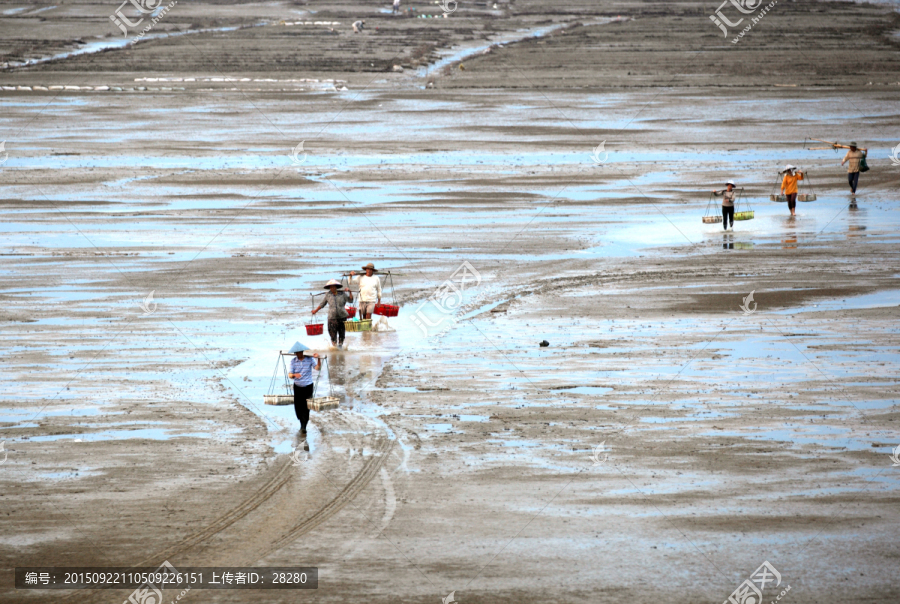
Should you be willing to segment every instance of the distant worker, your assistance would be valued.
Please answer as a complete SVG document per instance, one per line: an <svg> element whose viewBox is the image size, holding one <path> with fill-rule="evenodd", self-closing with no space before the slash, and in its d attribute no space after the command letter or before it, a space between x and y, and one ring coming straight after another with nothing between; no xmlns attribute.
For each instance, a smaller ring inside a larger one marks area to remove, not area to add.
<svg viewBox="0 0 900 604"><path fill-rule="evenodd" d="M726 189L719 191L713 190L714 195L723 197L722 203L723 229L726 230L729 228L729 218L730 220L730 226L733 228L735 207L734 206L736 193L735 188L735 184L733 180L726 181Z"/></svg>
<svg viewBox="0 0 900 604"><path fill-rule="evenodd" d="M354 32L355 33L359 33L363 30L365 25L365 21L363 20L357 20L352 24L352 28Z"/></svg>
<svg viewBox="0 0 900 604"><path fill-rule="evenodd" d="M395 14L399 12L400 12L400 0L393 0L393 8L392 13Z"/></svg>
<svg viewBox="0 0 900 604"><path fill-rule="evenodd" d="M321 360L317 353L305 354L309 349L297 341L288 352L295 353L295 358L291 359L289 377L293 382L294 401L295 413L301 424L300 435L306 436L306 429L309 419L309 409L307 405L307 399L313 398L314 387L312 370L321 371Z"/></svg>
<svg viewBox="0 0 900 604"><path fill-rule="evenodd" d="M798 181L804 180L804 173L800 171L794 166L787 164L782 172L784 175L781 188L782 194L786 196L786 199L791 216L796 216L795 212L798 189Z"/></svg>
<svg viewBox="0 0 900 604"><path fill-rule="evenodd" d="M325 295L323 302L317 308L312 311L313 316L326 305L329 305L328 324L328 331L332 343L332 347L343 348L345 337L345 327L344 322L349 316L345 308L347 302L352 302L353 298L352 292L339 292L343 287L341 283L334 279L330 279L324 288L330 292Z"/></svg>
<svg viewBox="0 0 900 604"><path fill-rule="evenodd" d="M848 181L851 189L851 193L855 194L858 184L861 164L867 153L867 149L857 149L857 142L850 142L848 151L842 160L841 165L843 166L846 161L848 164Z"/></svg>
<svg viewBox="0 0 900 604"><path fill-rule="evenodd" d="M382 295L382 286L379 278L373 274L378 271L374 268L374 264L370 262L366 266L362 267L366 274L355 277L355 271L350 271L350 284L356 282L358 286L360 320L371 319L376 304L380 304Z"/></svg>

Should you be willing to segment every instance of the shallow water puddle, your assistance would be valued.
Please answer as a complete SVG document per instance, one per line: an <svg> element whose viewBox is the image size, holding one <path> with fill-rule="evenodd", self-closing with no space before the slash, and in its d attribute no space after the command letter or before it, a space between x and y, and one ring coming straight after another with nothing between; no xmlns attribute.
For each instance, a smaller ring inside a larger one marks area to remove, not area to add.
<svg viewBox="0 0 900 604"><path fill-rule="evenodd" d="M145 429L123 430L105 430L97 432L49 435L26 437L21 440L32 442L40 442L64 440L76 442L90 442L112 440L147 439L160 440L169 440L182 437L203 439L229 437L239 434L243 430L237 429L217 429L213 432L179 432L172 429L149 428Z"/></svg>
<svg viewBox="0 0 900 604"><path fill-rule="evenodd" d="M602 395L613 391L614 389L609 387L593 386L581 386L577 387L562 389L561 392L578 394L595 395Z"/></svg>

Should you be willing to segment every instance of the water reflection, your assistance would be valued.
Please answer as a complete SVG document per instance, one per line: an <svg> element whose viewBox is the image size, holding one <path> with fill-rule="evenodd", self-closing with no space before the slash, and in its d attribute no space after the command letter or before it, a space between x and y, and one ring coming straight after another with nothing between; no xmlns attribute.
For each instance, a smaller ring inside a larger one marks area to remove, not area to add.
<svg viewBox="0 0 900 604"><path fill-rule="evenodd" d="M849 216L847 228L847 238L858 237L866 237L867 235L863 231L867 231L867 226L863 224L866 220L866 216L867 212L864 210L859 210L855 202L855 198L851 198L851 203L849 207L850 216Z"/></svg>
<svg viewBox="0 0 900 604"><path fill-rule="evenodd" d="M725 232L723 235L723 249L736 249L740 250L753 249L754 245L752 242L742 241L735 241L734 234L733 232Z"/></svg>
<svg viewBox="0 0 900 604"><path fill-rule="evenodd" d="M398 331L391 332L347 332L344 350L330 349L326 353L328 357L328 371L334 395L340 397L342 409L357 410L367 402L369 393L375 387L375 383L384 366L401 348ZM326 375L322 375L319 386L320 392L317 396L327 396Z"/></svg>
<svg viewBox="0 0 900 604"><path fill-rule="evenodd" d="M796 216L789 216L784 219L784 227L789 231L781 241L782 243L782 249L796 249L798 240L796 229Z"/></svg>

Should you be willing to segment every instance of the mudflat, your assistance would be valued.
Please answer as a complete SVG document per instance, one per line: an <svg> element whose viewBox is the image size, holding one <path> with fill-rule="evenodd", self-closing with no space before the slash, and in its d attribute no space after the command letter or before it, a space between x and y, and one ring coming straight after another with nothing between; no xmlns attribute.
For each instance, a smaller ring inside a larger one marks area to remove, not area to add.
<svg viewBox="0 0 900 604"><path fill-rule="evenodd" d="M359 3L178 3L137 43L123 44L105 3L13 6L0 11L3 140L0 299L2 344L0 589L8 602L127 600L131 592L14 590L12 570L24 566L317 566L320 588L299 596L324 602L373 601L434 602L453 593L457 602L724 602L766 561L780 576L760 590L766 602L882 602L897 598L898 400L900 289L897 192L898 15L891 4L779 1L735 44L710 18L717 6L685 2L517 2L461 4L445 18L439 4L384 6ZM312 292L370 261L384 271L385 298L402 306L389 331L347 334L347 350L332 349L327 335L307 337ZM305 452L292 407L265 406L262 395L282 387L275 360L298 339L329 358L318 393L331 386L342 408L312 415ZM744 187L738 208L756 213L730 230L700 220L721 210L710 194L728 178ZM860 142L871 166L851 198L841 155L808 139ZM800 188L818 196L790 217L786 204L769 201L788 162L807 171ZM294 591L191 590L183 601L295 601Z"/></svg>

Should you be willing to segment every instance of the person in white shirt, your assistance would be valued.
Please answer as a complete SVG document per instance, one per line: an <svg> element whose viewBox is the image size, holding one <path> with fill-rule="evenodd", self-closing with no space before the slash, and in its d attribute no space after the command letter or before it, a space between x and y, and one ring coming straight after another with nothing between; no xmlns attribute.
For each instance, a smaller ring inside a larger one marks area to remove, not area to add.
<svg viewBox="0 0 900 604"><path fill-rule="evenodd" d="M379 277L373 275L376 271L374 264L370 262L366 266L362 267L366 274L357 276L354 270L350 272L350 284L357 283L359 294L359 311L361 320L367 319L371 319L375 305L381 303L382 291L382 287Z"/></svg>

